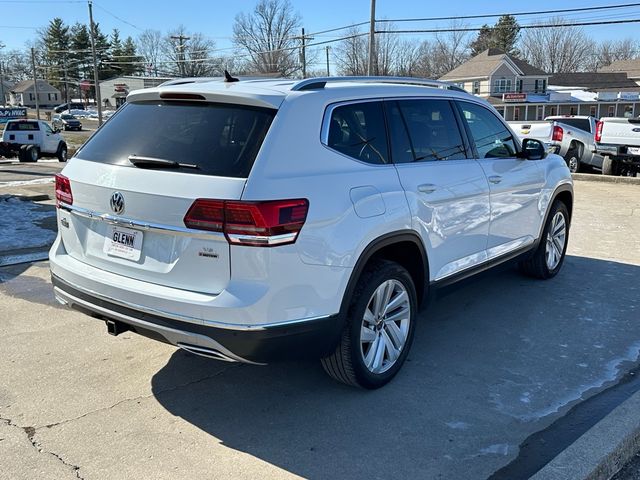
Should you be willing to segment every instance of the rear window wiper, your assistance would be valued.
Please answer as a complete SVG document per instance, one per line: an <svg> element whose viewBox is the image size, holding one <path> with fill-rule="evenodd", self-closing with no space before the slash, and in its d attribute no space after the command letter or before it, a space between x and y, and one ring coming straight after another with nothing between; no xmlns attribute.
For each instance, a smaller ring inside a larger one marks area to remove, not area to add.
<svg viewBox="0 0 640 480"><path fill-rule="evenodd" d="M152 157L141 156L133 155L129 155L128 160L135 166L141 168L184 168L199 169L199 165L182 163L176 161Z"/></svg>

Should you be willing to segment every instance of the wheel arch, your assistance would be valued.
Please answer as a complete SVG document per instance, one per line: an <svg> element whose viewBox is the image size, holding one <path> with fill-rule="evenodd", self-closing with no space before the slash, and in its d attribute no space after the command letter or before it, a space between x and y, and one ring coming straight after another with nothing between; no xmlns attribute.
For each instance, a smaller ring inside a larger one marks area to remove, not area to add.
<svg viewBox="0 0 640 480"><path fill-rule="evenodd" d="M573 205L573 189L571 183L565 183L557 187L553 193L545 211L544 219L541 225L536 245L541 241L542 234L547 221L552 206L556 200L561 200L567 207L569 215L569 222L571 222Z"/></svg>
<svg viewBox="0 0 640 480"><path fill-rule="evenodd" d="M419 305L425 299L429 283L429 268L427 254L422 241L417 233L411 229L383 235L370 242L359 256L346 287L341 304L340 311L342 317L346 319L346 313L352 296L358 281L366 267L373 261L377 259L385 259L397 262L407 269L415 284Z"/></svg>

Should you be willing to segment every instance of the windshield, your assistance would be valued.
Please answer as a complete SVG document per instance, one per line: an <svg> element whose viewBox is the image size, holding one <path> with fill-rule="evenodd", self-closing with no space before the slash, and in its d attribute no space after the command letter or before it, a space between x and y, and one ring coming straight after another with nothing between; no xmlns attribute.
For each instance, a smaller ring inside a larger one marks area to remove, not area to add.
<svg viewBox="0 0 640 480"><path fill-rule="evenodd" d="M75 119L75 117L71 115L62 115L61 118L65 120L68 120Z"/></svg>
<svg viewBox="0 0 640 480"><path fill-rule="evenodd" d="M228 104L156 101L158 102L127 103L82 148L76 156L86 160L132 167L129 156L149 157L197 166L188 170L190 173L243 178L247 177L277 110ZM187 171L182 168L174 168L170 171Z"/></svg>

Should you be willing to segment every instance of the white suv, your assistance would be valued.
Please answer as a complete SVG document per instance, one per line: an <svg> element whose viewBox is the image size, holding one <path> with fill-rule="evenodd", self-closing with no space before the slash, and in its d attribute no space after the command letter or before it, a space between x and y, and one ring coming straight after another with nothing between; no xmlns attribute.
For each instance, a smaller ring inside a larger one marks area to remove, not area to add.
<svg viewBox="0 0 640 480"><path fill-rule="evenodd" d="M84 145L56 179L59 233L49 255L57 300L105 321L110 334L131 330L199 354L223 360L259 364L303 355L319 357L328 374L346 383L374 389L387 383L403 365L413 339L419 308L432 286L449 283L508 260L518 259L524 272L540 278L552 278L561 268L566 249L573 199L571 176L562 157L547 154L538 140L519 140L488 103L441 82L402 78L348 77L296 80L278 79L225 82L215 79L180 80L129 94L126 104Z"/></svg>

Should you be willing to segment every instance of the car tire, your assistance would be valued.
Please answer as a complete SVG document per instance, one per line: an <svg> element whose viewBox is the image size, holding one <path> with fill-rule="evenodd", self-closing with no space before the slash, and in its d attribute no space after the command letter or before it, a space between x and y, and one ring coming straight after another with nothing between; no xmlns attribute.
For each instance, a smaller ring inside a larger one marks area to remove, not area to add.
<svg viewBox="0 0 640 480"><path fill-rule="evenodd" d="M602 170L602 175L619 175L619 163L608 155L603 157Z"/></svg>
<svg viewBox="0 0 640 480"><path fill-rule="evenodd" d="M398 372L406 359L413 340L417 315L417 297L414 282L406 269L395 262L384 260L377 260L365 269L358 281L348 309L346 324L339 342L334 352L321 360L323 368L331 377L345 384L368 389L380 388L389 382Z"/></svg>
<svg viewBox="0 0 640 480"><path fill-rule="evenodd" d="M579 150L574 148L570 149L564 157L571 173L580 173L584 170L582 162L580 161Z"/></svg>
<svg viewBox="0 0 640 480"><path fill-rule="evenodd" d="M563 201L555 201L549 212L538 246L530 258L520 262L520 268L526 275L540 279L546 279L553 278L560 270L563 264L569 239L569 233L570 221L567 207Z"/></svg>
<svg viewBox="0 0 640 480"><path fill-rule="evenodd" d="M56 156L58 158L59 162L66 162L67 160L67 148L66 144L62 143L60 143Z"/></svg>
<svg viewBox="0 0 640 480"><path fill-rule="evenodd" d="M30 145L25 148L24 153L25 161L28 162L32 163L36 162L39 158L39 150L36 146L32 145Z"/></svg>
<svg viewBox="0 0 640 480"><path fill-rule="evenodd" d="M18 152L18 156L19 162L28 162L25 152L27 146L25 145L21 145L19 148Z"/></svg>

